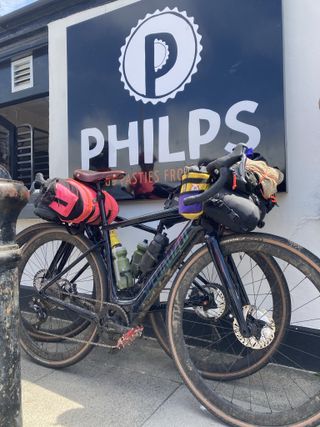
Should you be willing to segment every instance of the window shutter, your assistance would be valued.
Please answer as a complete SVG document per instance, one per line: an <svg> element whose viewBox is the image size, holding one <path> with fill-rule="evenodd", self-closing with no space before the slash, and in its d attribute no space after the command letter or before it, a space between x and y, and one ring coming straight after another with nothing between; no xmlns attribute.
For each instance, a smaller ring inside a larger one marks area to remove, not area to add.
<svg viewBox="0 0 320 427"><path fill-rule="evenodd" d="M11 65L12 90L14 92L22 90L33 87L33 59L32 55L12 62Z"/></svg>

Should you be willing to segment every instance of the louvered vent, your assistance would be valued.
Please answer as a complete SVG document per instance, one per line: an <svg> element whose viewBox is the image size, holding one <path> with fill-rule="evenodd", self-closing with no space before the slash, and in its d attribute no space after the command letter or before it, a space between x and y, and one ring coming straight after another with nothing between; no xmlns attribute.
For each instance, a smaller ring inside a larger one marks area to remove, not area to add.
<svg viewBox="0 0 320 427"><path fill-rule="evenodd" d="M11 65L12 88L12 92L23 90L28 88L33 87L33 68L32 55L12 62Z"/></svg>

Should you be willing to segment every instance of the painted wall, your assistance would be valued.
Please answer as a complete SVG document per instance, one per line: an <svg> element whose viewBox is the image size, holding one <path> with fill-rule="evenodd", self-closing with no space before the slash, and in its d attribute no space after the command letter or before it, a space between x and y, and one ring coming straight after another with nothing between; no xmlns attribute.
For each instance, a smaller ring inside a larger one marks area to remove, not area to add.
<svg viewBox="0 0 320 427"><path fill-rule="evenodd" d="M319 179L320 151L319 147L320 131L319 99L320 93L320 59L318 52L320 9L319 0L283 0L285 103L287 151L287 175L288 193L279 195L280 208L272 210L267 219L268 223L264 230L287 237L303 245L320 256L320 192ZM68 137L67 116L67 77L66 54L66 28L71 25L139 0L120 0L110 4L76 14L49 24L49 80L50 102L50 176L66 176L68 172L68 156L67 141ZM162 206L162 202L141 202L121 204L121 215L130 216L158 209ZM133 232L128 240L128 232L125 237L128 242L128 250L132 249L141 236Z"/></svg>
<svg viewBox="0 0 320 427"><path fill-rule="evenodd" d="M32 53L33 59L33 87L15 92L11 92L11 61L5 61L0 63L0 104L3 105L23 100L31 97L48 94L48 54L46 48L43 48L36 50ZM27 53L21 57L30 55ZM20 59L20 57L16 58Z"/></svg>

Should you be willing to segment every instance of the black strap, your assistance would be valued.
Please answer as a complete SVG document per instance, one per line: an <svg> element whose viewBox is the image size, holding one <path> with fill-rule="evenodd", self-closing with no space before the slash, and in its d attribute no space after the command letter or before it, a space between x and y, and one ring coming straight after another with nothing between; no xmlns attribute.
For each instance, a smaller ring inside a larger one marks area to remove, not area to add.
<svg viewBox="0 0 320 427"><path fill-rule="evenodd" d="M204 184L208 183L209 175L207 179L201 178L186 178L182 180L182 185L190 183L195 183L193 184L200 183L204 183Z"/></svg>

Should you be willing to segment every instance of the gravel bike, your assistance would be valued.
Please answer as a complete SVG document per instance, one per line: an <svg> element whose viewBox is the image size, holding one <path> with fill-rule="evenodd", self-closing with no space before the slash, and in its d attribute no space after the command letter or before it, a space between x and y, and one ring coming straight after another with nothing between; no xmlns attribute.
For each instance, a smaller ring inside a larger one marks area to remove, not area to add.
<svg viewBox="0 0 320 427"><path fill-rule="evenodd" d="M305 249L283 238L261 233L238 234L226 233L223 228L203 216L199 220L188 221L180 234L167 248L163 256L149 273L138 280L133 293L124 297L118 292L115 281L109 230L134 226L149 232L156 232L144 224L158 219L157 233L163 232L167 225L179 219L177 209L173 208L127 220L123 219L108 225L101 200L102 225L75 227L61 224L44 227L24 244L20 266L21 345L33 360L47 367L62 368L78 362L97 344L112 349L121 349L142 334L142 321L150 312L165 344L169 343L170 352L184 382L197 399L212 413L230 425L243 426L278 426L282 425L305 426L318 425L320 421L319 337L320 323L320 261ZM208 172L219 169L219 178L206 192L189 199L190 203L209 200L224 186L233 164L244 159L244 154L237 149L232 153L207 165ZM78 178L88 181L101 193L103 184L111 176L110 172L77 172ZM169 296L162 298L168 283L173 276ZM168 337L163 326L163 312L165 308Z"/></svg>

